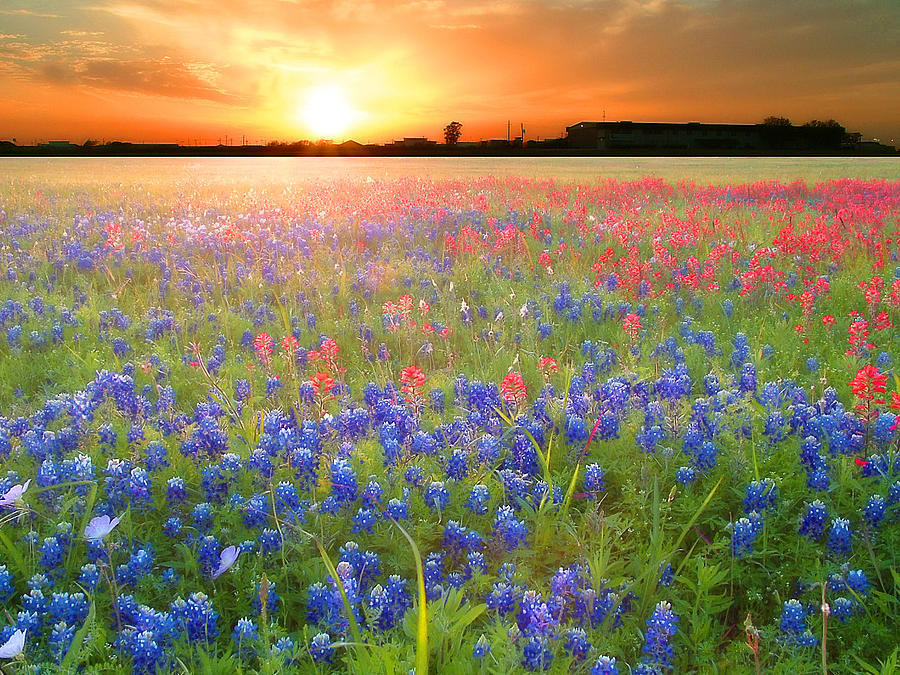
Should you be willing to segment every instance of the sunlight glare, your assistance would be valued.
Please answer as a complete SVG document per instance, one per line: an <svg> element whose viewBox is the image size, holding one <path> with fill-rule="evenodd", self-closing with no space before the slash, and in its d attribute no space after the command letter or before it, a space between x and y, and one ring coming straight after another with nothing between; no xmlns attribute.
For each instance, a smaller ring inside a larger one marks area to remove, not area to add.
<svg viewBox="0 0 900 675"><path fill-rule="evenodd" d="M324 85L308 91L300 115L307 129L318 138L333 139L347 130L352 124L356 116L356 112L349 103L343 90L335 85Z"/></svg>

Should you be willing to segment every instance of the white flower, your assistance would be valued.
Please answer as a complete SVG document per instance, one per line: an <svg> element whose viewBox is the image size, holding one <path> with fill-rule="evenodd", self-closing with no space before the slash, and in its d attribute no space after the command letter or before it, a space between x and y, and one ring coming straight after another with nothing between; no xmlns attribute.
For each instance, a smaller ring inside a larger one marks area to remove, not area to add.
<svg viewBox="0 0 900 675"><path fill-rule="evenodd" d="M232 567L238 558L240 551L237 547L232 545L227 547L221 552L219 566L212 574L212 580L217 578Z"/></svg>
<svg viewBox="0 0 900 675"><path fill-rule="evenodd" d="M20 500L22 496L27 490L31 481L30 479L23 484L14 485L1 495L0 496L0 507L12 507L16 502Z"/></svg>
<svg viewBox="0 0 900 675"><path fill-rule="evenodd" d="M119 523L121 518L117 517L111 519L106 515L94 517L85 528L84 535L88 540L103 540Z"/></svg>
<svg viewBox="0 0 900 675"><path fill-rule="evenodd" d="M24 649L26 633L24 630L16 630L12 635L0 648L0 658L11 659L21 654Z"/></svg>

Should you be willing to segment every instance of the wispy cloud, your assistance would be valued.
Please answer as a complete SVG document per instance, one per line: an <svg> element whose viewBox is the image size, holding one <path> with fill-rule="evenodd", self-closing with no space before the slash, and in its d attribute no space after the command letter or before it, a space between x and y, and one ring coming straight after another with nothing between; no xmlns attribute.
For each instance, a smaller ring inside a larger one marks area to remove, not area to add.
<svg viewBox="0 0 900 675"><path fill-rule="evenodd" d="M62 18L62 14L51 13L36 11L24 8L17 8L13 9L0 9L0 15L29 17L40 18Z"/></svg>

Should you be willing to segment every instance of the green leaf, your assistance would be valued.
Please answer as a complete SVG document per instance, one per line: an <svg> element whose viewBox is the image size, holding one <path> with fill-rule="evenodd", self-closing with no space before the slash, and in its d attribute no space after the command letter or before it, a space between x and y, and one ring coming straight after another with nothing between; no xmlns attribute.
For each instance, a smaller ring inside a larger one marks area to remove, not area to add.
<svg viewBox="0 0 900 675"><path fill-rule="evenodd" d="M61 664L61 669L63 672L74 669L88 633L95 621L96 609L96 604L92 601L90 606L88 615L80 629L76 632L70 647L65 656Z"/></svg>

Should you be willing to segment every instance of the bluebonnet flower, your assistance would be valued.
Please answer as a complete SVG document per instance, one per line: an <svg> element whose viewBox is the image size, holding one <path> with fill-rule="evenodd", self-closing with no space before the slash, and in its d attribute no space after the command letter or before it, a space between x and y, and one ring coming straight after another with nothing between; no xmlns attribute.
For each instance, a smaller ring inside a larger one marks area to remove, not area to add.
<svg viewBox="0 0 900 675"><path fill-rule="evenodd" d="M171 538L177 537L182 532L183 524L179 517L169 517L163 524L162 530L165 535Z"/></svg>
<svg viewBox="0 0 900 675"><path fill-rule="evenodd" d="M62 564L66 551L59 541L57 537L48 537L44 539L39 551L41 557L39 563L46 571L51 571L58 567Z"/></svg>
<svg viewBox="0 0 900 675"><path fill-rule="evenodd" d="M468 497L465 503L466 508L476 515L482 515L487 513L487 504L490 499L490 495L487 486L480 484L476 484L472 488Z"/></svg>
<svg viewBox="0 0 900 675"><path fill-rule="evenodd" d="M393 518L395 520L405 520L409 518L409 507L408 492L404 494L404 499L392 498L388 503L385 509L389 517Z"/></svg>
<svg viewBox="0 0 900 675"><path fill-rule="evenodd" d="M790 599L784 603L783 611L780 620L780 627L783 638L790 644L795 644L805 647L816 645L817 640L808 629L806 622L808 614L806 610L800 602L796 599Z"/></svg>
<svg viewBox="0 0 900 675"><path fill-rule="evenodd" d="M491 649L490 645L483 633L473 647L472 656L476 659L481 659L490 653Z"/></svg>
<svg viewBox="0 0 900 675"><path fill-rule="evenodd" d="M598 493L605 490L604 478L605 473L598 464L592 463L585 466L584 491L592 495L595 499Z"/></svg>
<svg viewBox="0 0 900 675"><path fill-rule="evenodd" d="M167 501L170 507L185 502L187 495L184 479L180 477L174 477L167 480Z"/></svg>
<svg viewBox="0 0 900 675"><path fill-rule="evenodd" d="M374 476L371 476L368 483L362 493L362 501L363 505L369 508L376 509L380 506L384 490Z"/></svg>
<svg viewBox="0 0 900 675"><path fill-rule="evenodd" d="M443 482L437 481L433 481L426 490L424 497L426 503L432 511L439 510L441 511L445 510L449 502L449 492L444 486Z"/></svg>
<svg viewBox="0 0 900 675"><path fill-rule="evenodd" d="M15 590L13 584L13 574L7 569L6 565L0 565L0 604L5 603L14 594Z"/></svg>
<svg viewBox="0 0 900 675"><path fill-rule="evenodd" d="M572 656L575 662L583 661L591 647L591 644L584 629L578 628L567 630L564 647Z"/></svg>
<svg viewBox="0 0 900 675"><path fill-rule="evenodd" d="M454 449L447 464L446 473L448 479L461 480L465 478L468 474L467 455L462 449Z"/></svg>
<svg viewBox="0 0 900 675"><path fill-rule="evenodd" d="M353 525L351 531L354 533L364 532L373 533L373 528L378 519L377 512L368 508L360 507L353 519Z"/></svg>
<svg viewBox="0 0 900 675"><path fill-rule="evenodd" d="M647 621L647 632L645 638L645 643L642 649L644 656L642 660L645 664L663 669L669 669L673 667L671 661L674 655L674 650L670 642L671 637L675 635L679 619L672 610L671 606L668 602L660 601L656 606L652 615Z"/></svg>
<svg viewBox="0 0 900 675"><path fill-rule="evenodd" d="M706 440L701 443L699 448L696 452L693 457L695 468L702 472L707 472L712 470L717 465L718 449L712 441Z"/></svg>
<svg viewBox="0 0 900 675"><path fill-rule="evenodd" d="M814 540L818 539L823 535L825 523L827 519L827 509L823 502L817 500L807 504L805 513L800 521L799 530L799 534Z"/></svg>
<svg viewBox="0 0 900 675"><path fill-rule="evenodd" d="M311 639L309 650L314 662L318 662L332 663L334 649L331 644L331 637L326 633L319 633Z"/></svg>
<svg viewBox="0 0 900 675"><path fill-rule="evenodd" d="M831 615L844 623L855 614L855 605L854 601L846 597L842 596L835 599L831 604Z"/></svg>
<svg viewBox="0 0 900 675"><path fill-rule="evenodd" d="M429 394L432 410L437 413L440 414L444 412L445 404L445 394L443 390L439 389L432 389Z"/></svg>
<svg viewBox="0 0 900 675"><path fill-rule="evenodd" d="M259 639L258 628L255 622L245 617L239 619L232 632L232 638L238 649L238 653L241 658L250 658L255 655L256 651L255 644Z"/></svg>
<svg viewBox="0 0 900 675"><path fill-rule="evenodd" d="M522 591L520 587L509 582L509 580L502 580L494 583L492 589L487 595L485 599L487 607L495 610L499 613L501 617L513 611L516 604L522 596Z"/></svg>
<svg viewBox="0 0 900 675"><path fill-rule="evenodd" d="M852 546L851 538L852 532L848 520L840 518L834 518L831 523L828 535L827 544L829 551L836 556L841 557L846 557L850 553Z"/></svg>
<svg viewBox="0 0 900 675"><path fill-rule="evenodd" d="M495 536L503 541L508 551L510 551L525 543L526 538L528 534L528 530L524 522L516 519L513 509L508 504L500 507L496 513L492 531Z"/></svg>
<svg viewBox="0 0 900 675"><path fill-rule="evenodd" d="M212 527L214 515L213 507L208 503L202 502L195 505L191 512L193 523L195 528L202 533L206 532Z"/></svg>
<svg viewBox="0 0 900 675"><path fill-rule="evenodd" d="M284 386L279 377L276 375L267 378L266 383L266 396L269 397L274 396L275 393Z"/></svg>
<svg viewBox="0 0 900 675"><path fill-rule="evenodd" d="M68 625L65 621L61 621L54 624L52 629L48 638L48 645L51 656L56 664L60 664L65 657L73 641L78 627Z"/></svg>
<svg viewBox="0 0 900 675"><path fill-rule="evenodd" d="M356 500L358 488L356 473L345 458L339 457L332 462L331 469L332 494L339 502L351 502Z"/></svg>
<svg viewBox="0 0 900 675"><path fill-rule="evenodd" d="M732 542L731 547L733 557L742 558L746 555L753 553L753 548L756 537L762 528L763 522L759 514L755 512L750 512L747 517L743 517L732 523Z"/></svg>
<svg viewBox="0 0 900 675"><path fill-rule="evenodd" d="M682 466L677 470L675 480L684 485L694 482L697 478L695 468L688 466Z"/></svg>
<svg viewBox="0 0 900 675"><path fill-rule="evenodd" d="M234 397L238 402L242 403L248 400L251 394L251 386L248 380L244 379L237 379L234 384Z"/></svg>
<svg viewBox="0 0 900 675"><path fill-rule="evenodd" d="M741 366L746 361L749 356L749 347L745 333L737 332L733 340L733 351L731 355L731 365L736 368Z"/></svg>
<svg viewBox="0 0 900 675"><path fill-rule="evenodd" d="M597 658L597 660L594 666L591 668L590 675L619 675L619 671L616 662L616 658L603 655Z"/></svg>
<svg viewBox="0 0 900 675"><path fill-rule="evenodd" d="M412 605L412 600L406 588L406 582L397 575L393 575L388 578L385 586L377 585L370 590L367 599L367 605L370 611L370 625L380 631L386 631L398 625Z"/></svg>
<svg viewBox="0 0 900 675"><path fill-rule="evenodd" d="M545 670L549 668L553 659L553 654L547 647L546 639L538 637L531 637L525 644L523 648L523 655L521 663L526 670L531 671Z"/></svg>
<svg viewBox="0 0 900 675"><path fill-rule="evenodd" d="M863 510L863 516L868 526L874 530L880 526L886 515L886 504L884 498L880 495L875 494L869 498Z"/></svg>
<svg viewBox="0 0 900 675"><path fill-rule="evenodd" d="M176 599L170 606L172 617L186 635L188 642L209 642L215 639L218 634L217 623L219 615L214 609L208 597L199 591L190 595L187 600L180 598Z"/></svg>
<svg viewBox="0 0 900 675"><path fill-rule="evenodd" d="M282 539L280 534L275 530L267 528L262 531L257 540L259 544L261 553L265 555L269 555L280 550L282 546Z"/></svg>
<svg viewBox="0 0 900 675"><path fill-rule="evenodd" d="M847 586L859 595L865 595L869 589L869 584L868 579L863 570L860 569L856 570L852 570L847 573Z"/></svg>
<svg viewBox="0 0 900 675"><path fill-rule="evenodd" d="M752 511L763 512L767 509L771 509L775 507L778 496L778 491L773 479L769 478L765 478L760 481L753 481L746 487L746 496L744 500L744 508L747 513Z"/></svg>
<svg viewBox="0 0 900 675"><path fill-rule="evenodd" d="M755 392L757 387L757 372L754 364L748 362L743 365L741 371L738 382L738 385L741 392L750 393Z"/></svg>
<svg viewBox="0 0 900 675"><path fill-rule="evenodd" d="M660 563L660 571L657 586L660 587L667 587L671 585L674 579L675 572L670 563Z"/></svg>

